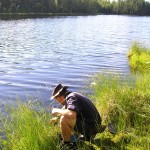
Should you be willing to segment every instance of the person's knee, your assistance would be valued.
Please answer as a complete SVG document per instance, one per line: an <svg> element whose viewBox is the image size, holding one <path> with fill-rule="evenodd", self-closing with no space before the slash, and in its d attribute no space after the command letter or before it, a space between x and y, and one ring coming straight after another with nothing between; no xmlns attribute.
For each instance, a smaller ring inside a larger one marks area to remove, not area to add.
<svg viewBox="0 0 150 150"><path fill-rule="evenodd" d="M71 119L67 117L63 116L61 116L60 121L60 125L63 126L69 126L70 128L74 128L76 121L76 119Z"/></svg>
<svg viewBox="0 0 150 150"><path fill-rule="evenodd" d="M64 125L68 124L68 118L64 116L61 116L60 121L60 125L63 125L66 124Z"/></svg>

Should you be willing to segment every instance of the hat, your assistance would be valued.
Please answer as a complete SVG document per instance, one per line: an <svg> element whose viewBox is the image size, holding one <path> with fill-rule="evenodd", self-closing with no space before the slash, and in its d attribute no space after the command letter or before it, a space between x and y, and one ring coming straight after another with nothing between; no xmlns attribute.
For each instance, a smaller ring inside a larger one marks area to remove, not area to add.
<svg viewBox="0 0 150 150"><path fill-rule="evenodd" d="M67 89L69 87L67 86L63 86L60 84L58 84L54 89L52 93L52 95L50 99L51 100L58 96L62 91L63 89Z"/></svg>

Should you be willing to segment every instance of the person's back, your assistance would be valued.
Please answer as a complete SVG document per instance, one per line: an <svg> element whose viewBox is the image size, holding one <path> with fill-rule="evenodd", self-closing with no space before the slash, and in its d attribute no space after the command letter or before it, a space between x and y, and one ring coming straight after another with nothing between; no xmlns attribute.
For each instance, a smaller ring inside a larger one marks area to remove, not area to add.
<svg viewBox="0 0 150 150"><path fill-rule="evenodd" d="M87 123L99 123L100 125L101 121L101 118L99 113L93 103L86 97L81 94L76 92L73 92L69 94L66 99L67 99L67 101L68 109L73 110L77 112L77 118L80 118L83 122L83 120ZM73 101L77 101L73 103L76 105L77 105L75 109L75 106L72 106L73 104L72 100Z"/></svg>
<svg viewBox="0 0 150 150"><path fill-rule="evenodd" d="M100 126L101 124L101 118L99 113L93 103L86 97L81 94L76 92L73 92L68 95L67 95L66 99L67 101L66 108L70 110L75 111L77 113L76 120L76 126L75 130L76 130L82 134L83 134L89 138L94 135L98 132L97 126Z"/></svg>

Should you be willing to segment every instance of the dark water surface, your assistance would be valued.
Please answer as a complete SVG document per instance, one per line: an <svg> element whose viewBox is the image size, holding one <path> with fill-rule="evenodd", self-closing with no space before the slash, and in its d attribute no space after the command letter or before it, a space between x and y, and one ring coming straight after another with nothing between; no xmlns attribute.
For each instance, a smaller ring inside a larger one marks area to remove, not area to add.
<svg viewBox="0 0 150 150"><path fill-rule="evenodd" d="M17 98L24 99L35 99L37 98L44 103L48 103L53 87L58 83L62 83L71 87L72 90L80 91L81 88L86 84L83 82L97 72L102 72L109 71L113 73L130 74L130 70L128 64L127 53L132 42L135 41L141 42L146 46L150 47L150 17L132 17L126 16L104 15L100 15L96 16L80 16L58 17L29 19L7 20L0 20L0 104L6 103L10 100L13 100Z"/></svg>

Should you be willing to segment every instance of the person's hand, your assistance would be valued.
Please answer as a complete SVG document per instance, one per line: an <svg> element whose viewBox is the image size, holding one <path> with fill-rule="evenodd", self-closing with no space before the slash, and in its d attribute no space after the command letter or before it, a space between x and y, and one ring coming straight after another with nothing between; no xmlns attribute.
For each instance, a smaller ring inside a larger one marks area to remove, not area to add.
<svg viewBox="0 0 150 150"><path fill-rule="evenodd" d="M54 116L58 115L58 110L57 112L58 109L57 108L53 108L52 111L52 116Z"/></svg>
<svg viewBox="0 0 150 150"><path fill-rule="evenodd" d="M49 124L54 124L58 123L59 119L59 117L55 117L51 119L50 118Z"/></svg>

